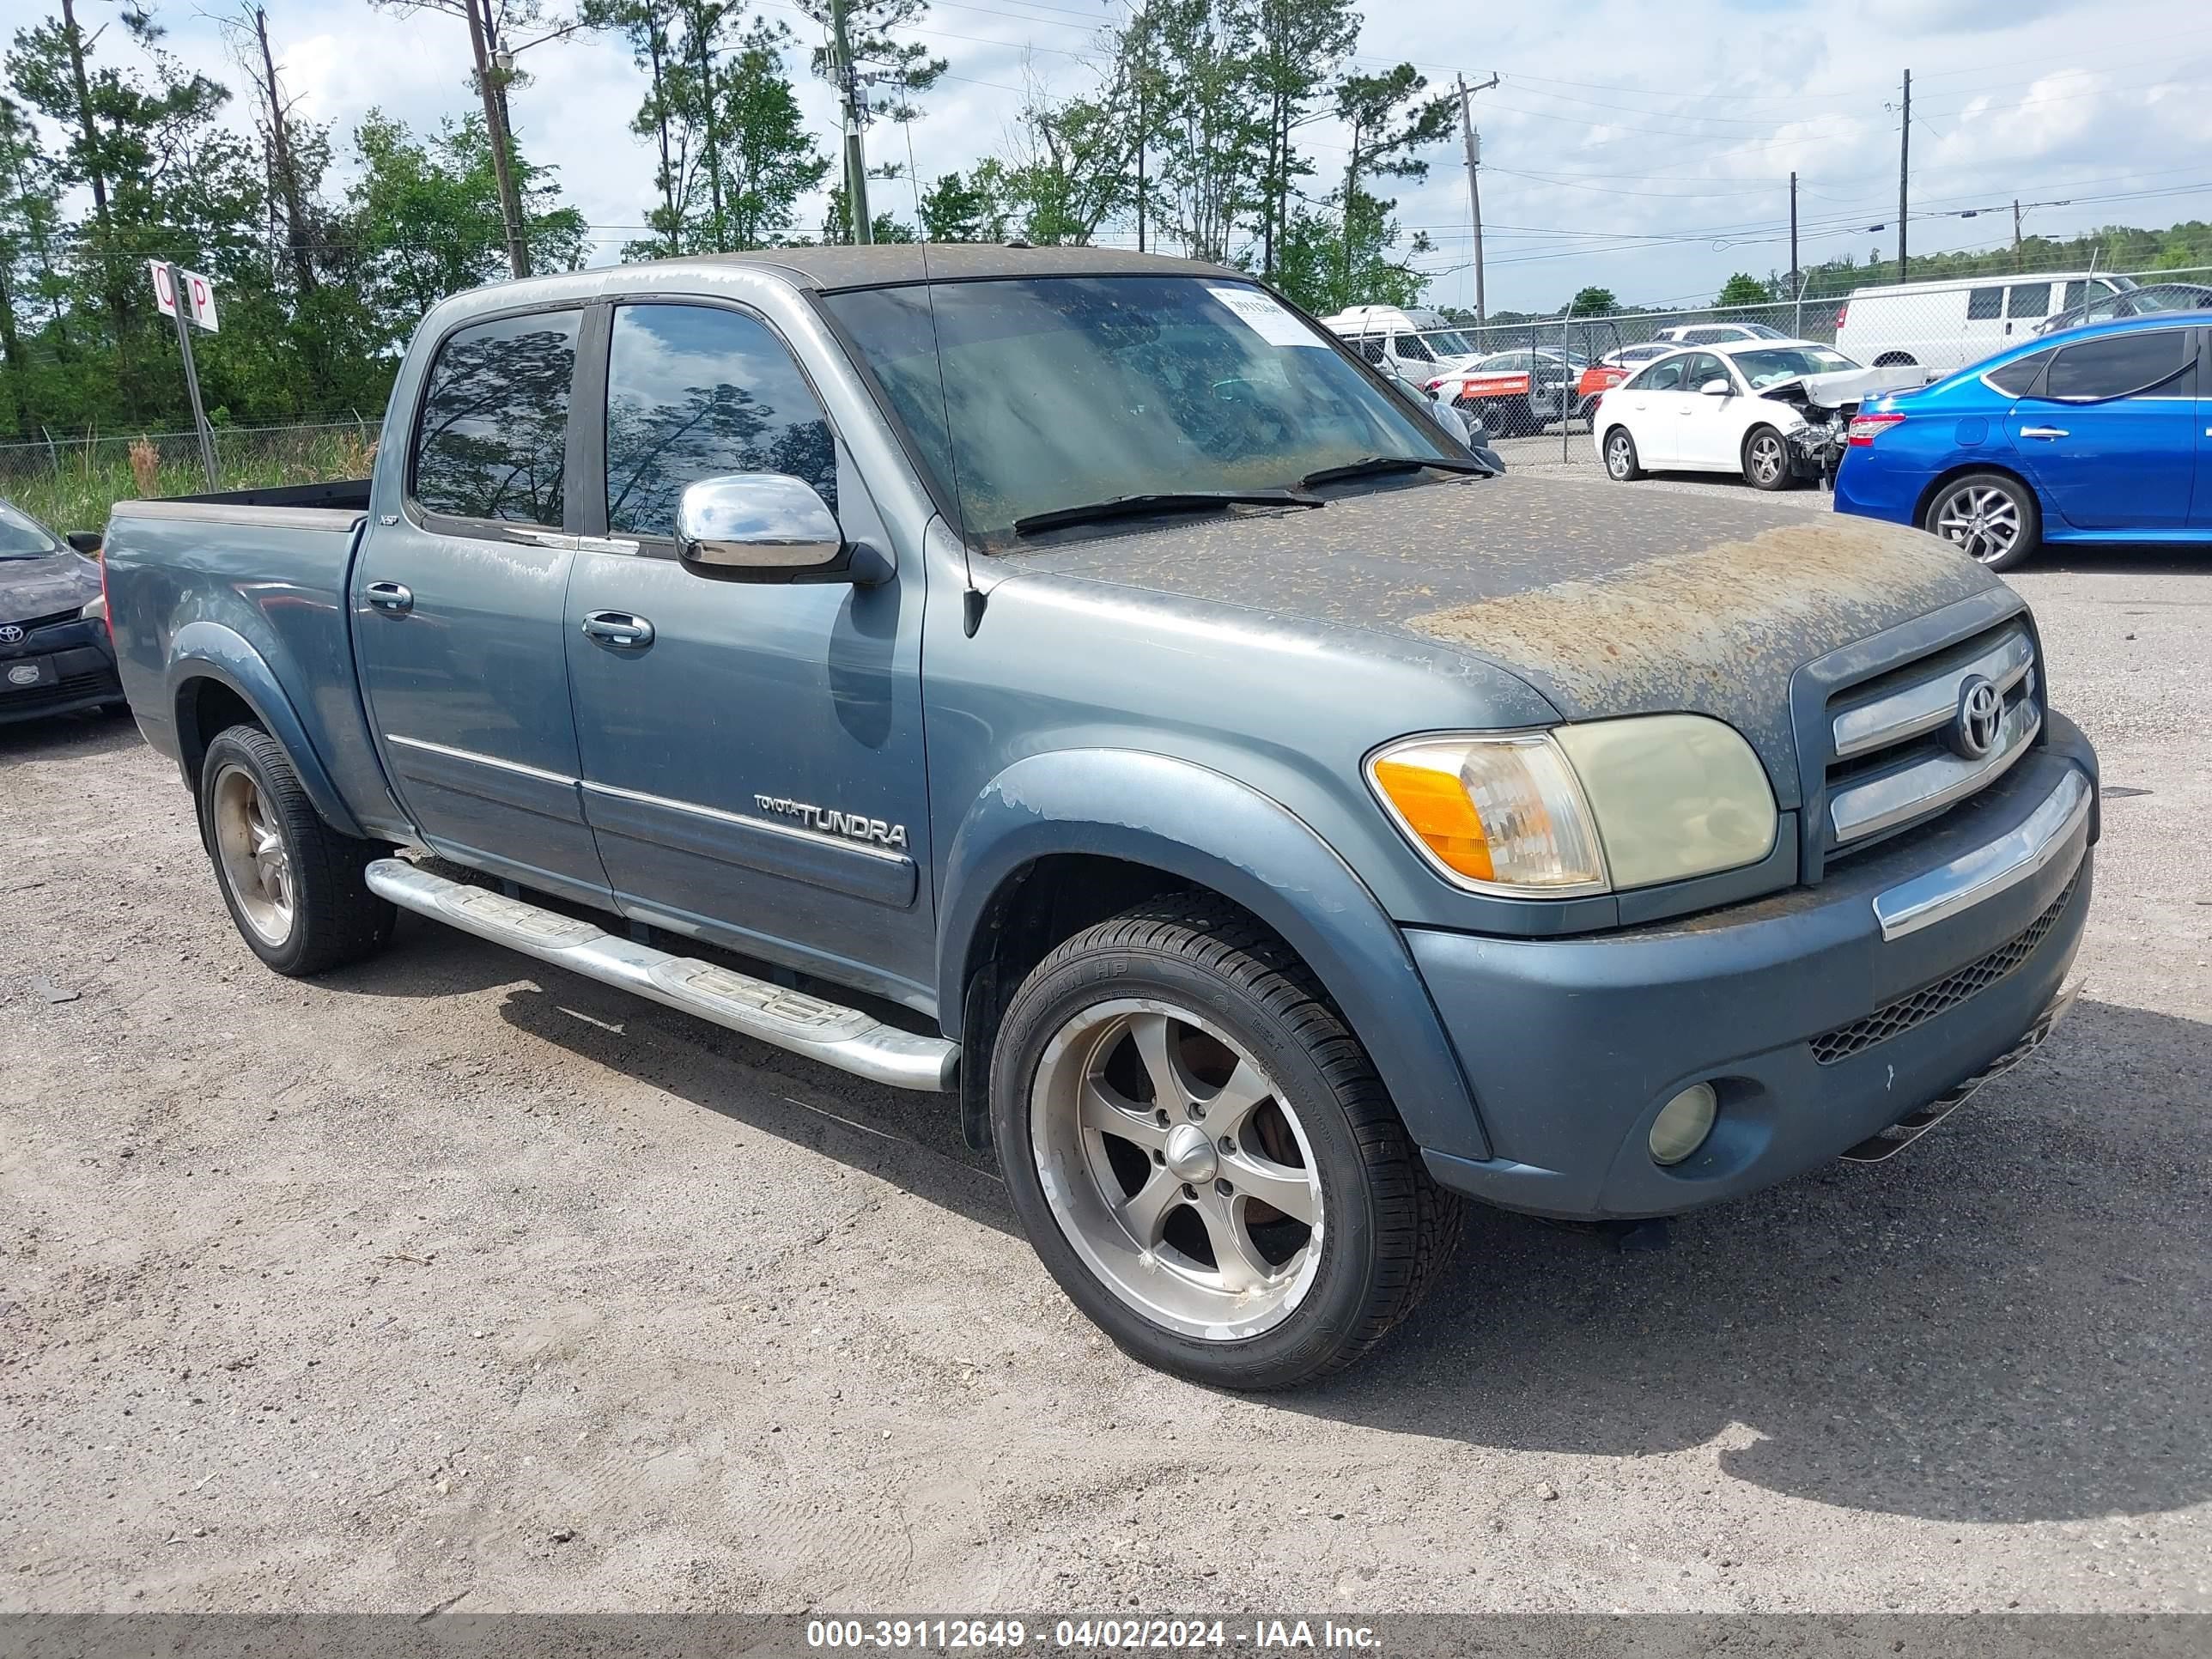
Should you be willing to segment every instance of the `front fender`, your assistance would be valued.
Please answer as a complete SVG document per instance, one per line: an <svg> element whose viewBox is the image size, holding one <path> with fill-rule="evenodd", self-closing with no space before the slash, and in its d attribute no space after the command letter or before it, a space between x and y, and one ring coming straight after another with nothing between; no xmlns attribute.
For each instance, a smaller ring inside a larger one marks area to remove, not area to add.
<svg viewBox="0 0 2212 1659"><path fill-rule="evenodd" d="M1480 1160L1491 1155L1469 1087L1401 932L1355 872L1310 827L1279 803L1227 776L1189 763L1135 751L1084 749L1030 757L1006 768L983 789L951 842L943 876L939 978L945 1029L959 1030L972 941L994 895L1032 861L1052 854L1081 854L1119 859L1182 878L1241 904L1281 935L1314 972L1367 1049L1414 1140L1425 1148Z"/></svg>
<svg viewBox="0 0 2212 1659"><path fill-rule="evenodd" d="M365 834L336 787L295 708L267 661L243 635L222 623L200 618L182 626L173 638L166 675L164 708L175 721L180 755L202 751L215 732L195 731L185 692L192 681L212 678L238 696L284 750L318 814L340 833L360 838ZM186 785L197 790L198 779L187 775Z"/></svg>

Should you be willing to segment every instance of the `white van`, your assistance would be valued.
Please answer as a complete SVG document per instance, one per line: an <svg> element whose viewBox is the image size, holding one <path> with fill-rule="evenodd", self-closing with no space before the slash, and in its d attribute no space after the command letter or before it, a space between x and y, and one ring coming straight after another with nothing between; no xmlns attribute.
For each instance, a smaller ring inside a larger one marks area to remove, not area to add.
<svg viewBox="0 0 2212 1659"><path fill-rule="evenodd" d="M2086 273L2045 274L1940 280L1856 289L1838 315L1835 344L1839 351L1876 368L1916 366L1944 374L2034 334L2042 319L2100 294L2121 292L2136 286L2128 276Z"/></svg>
<svg viewBox="0 0 2212 1659"><path fill-rule="evenodd" d="M1353 306L1322 320L1322 325L1351 345L1368 362L1421 387L1448 369L1462 367L1478 354L1474 338L1453 328L1441 315L1430 310L1382 305Z"/></svg>

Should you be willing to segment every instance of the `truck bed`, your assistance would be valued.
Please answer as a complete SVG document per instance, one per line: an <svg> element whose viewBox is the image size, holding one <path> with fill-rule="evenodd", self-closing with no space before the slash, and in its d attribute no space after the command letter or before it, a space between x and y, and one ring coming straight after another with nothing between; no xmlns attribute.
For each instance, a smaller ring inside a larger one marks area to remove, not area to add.
<svg viewBox="0 0 2212 1659"><path fill-rule="evenodd" d="M349 574L367 512L368 483L346 482L116 504L106 533L104 557L121 676L134 713L149 740L191 769L209 732L196 729L191 684L173 684L179 661L199 661L202 672L224 681L273 726L295 708L307 726L283 737L288 747L306 746L331 782L331 803L346 802L372 817L398 818L371 739L357 686L351 639ZM266 673L274 684L256 685L253 672Z"/></svg>

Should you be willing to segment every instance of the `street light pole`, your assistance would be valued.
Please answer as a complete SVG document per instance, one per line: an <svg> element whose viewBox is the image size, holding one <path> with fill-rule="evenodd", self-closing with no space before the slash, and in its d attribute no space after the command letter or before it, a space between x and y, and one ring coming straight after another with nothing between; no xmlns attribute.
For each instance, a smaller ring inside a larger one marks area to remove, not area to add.
<svg viewBox="0 0 2212 1659"><path fill-rule="evenodd" d="M511 275L518 279L531 275L529 254L513 171L508 136L501 114L498 89L493 78L496 70L490 58L485 15L478 10L479 0L462 0L465 9L476 71L483 104L504 226ZM491 0L480 1L487 9Z"/></svg>
<svg viewBox="0 0 2212 1659"><path fill-rule="evenodd" d="M1478 179L1480 155L1479 140L1471 120L1471 93L1496 87L1500 79L1494 72L1489 80L1471 89L1462 76L1457 76L1472 220L1477 338L1486 315L1482 229Z"/></svg>

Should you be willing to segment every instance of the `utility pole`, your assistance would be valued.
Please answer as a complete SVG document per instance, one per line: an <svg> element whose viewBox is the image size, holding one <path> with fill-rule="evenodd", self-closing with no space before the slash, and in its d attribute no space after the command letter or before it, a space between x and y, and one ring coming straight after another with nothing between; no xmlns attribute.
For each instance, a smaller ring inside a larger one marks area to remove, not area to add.
<svg viewBox="0 0 2212 1659"><path fill-rule="evenodd" d="M1147 91L1140 68L1137 98L1139 127L1136 153L1137 185L1137 250L1140 254L1146 251L1147 188L1146 177Z"/></svg>
<svg viewBox="0 0 2212 1659"><path fill-rule="evenodd" d="M1792 331L1802 338L1802 289L1799 266L1797 175L1794 169L1790 175L1790 288L1795 303L1795 318Z"/></svg>
<svg viewBox="0 0 2212 1659"><path fill-rule="evenodd" d="M519 279L531 275L530 261L513 173L508 135L501 116L499 95L489 51L485 16L479 10L480 3L488 8L491 0L465 0L476 73L482 96L506 234L511 275Z"/></svg>
<svg viewBox="0 0 2212 1659"><path fill-rule="evenodd" d="M831 0L830 10L836 72L843 122L843 161L848 209L854 243L866 245L872 241L872 224L867 200L866 165L860 102L858 72L853 61L847 29L847 0Z"/></svg>
<svg viewBox="0 0 2212 1659"><path fill-rule="evenodd" d="M2022 266L2023 252L2021 226L2022 210L2019 199L2015 198L2012 204L2013 227L2014 230L2013 245L2014 262L2015 273L2021 272Z"/></svg>
<svg viewBox="0 0 2212 1659"><path fill-rule="evenodd" d="M1471 89L1462 75L1457 77L1472 219L1476 324L1478 331L1483 326L1486 314L1482 228L1478 178L1480 155L1479 140L1471 119L1471 93L1493 88L1499 84L1499 78L1494 72L1489 80Z"/></svg>
<svg viewBox="0 0 2212 1659"><path fill-rule="evenodd" d="M1911 76L1909 69L1904 71L1900 138L1898 234L1899 283L1907 282L1907 185L1911 115Z"/></svg>

